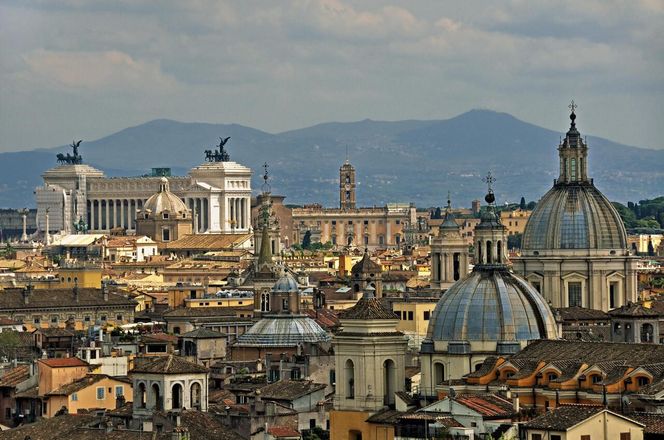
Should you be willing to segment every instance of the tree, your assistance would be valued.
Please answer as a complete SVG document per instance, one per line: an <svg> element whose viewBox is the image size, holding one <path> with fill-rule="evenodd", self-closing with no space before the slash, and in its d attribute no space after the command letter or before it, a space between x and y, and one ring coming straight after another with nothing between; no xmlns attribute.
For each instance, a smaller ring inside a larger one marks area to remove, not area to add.
<svg viewBox="0 0 664 440"><path fill-rule="evenodd" d="M521 210L525 210L527 207L527 206L526 202L525 197L521 197L520 204L520 208Z"/></svg>
<svg viewBox="0 0 664 440"><path fill-rule="evenodd" d="M302 242L302 248L305 249L309 249L311 245L311 231L306 231L303 237Z"/></svg>
<svg viewBox="0 0 664 440"><path fill-rule="evenodd" d="M534 201L530 201L527 205L527 209L529 210L533 210L536 206L538 204Z"/></svg>
<svg viewBox="0 0 664 440"><path fill-rule="evenodd" d="M522 238L522 234L515 234L513 235L509 235L508 237L507 244L509 249L520 249L521 247Z"/></svg>
<svg viewBox="0 0 664 440"><path fill-rule="evenodd" d="M433 219L441 219L442 217L442 212L440 207L437 207L435 210L434 214Z"/></svg>
<svg viewBox="0 0 664 440"><path fill-rule="evenodd" d="M0 357L5 357L9 360L13 359L16 355L16 351L20 344L20 340L15 331L5 331L0 334Z"/></svg>

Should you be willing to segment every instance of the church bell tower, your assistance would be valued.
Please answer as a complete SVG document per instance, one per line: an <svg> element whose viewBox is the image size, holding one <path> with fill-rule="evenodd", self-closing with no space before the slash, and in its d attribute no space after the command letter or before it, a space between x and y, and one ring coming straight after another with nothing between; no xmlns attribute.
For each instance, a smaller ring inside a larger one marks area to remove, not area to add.
<svg viewBox="0 0 664 440"><path fill-rule="evenodd" d="M340 209L347 210L356 209L356 196L355 192L356 186L356 177L354 168L346 158L345 163L340 168Z"/></svg>

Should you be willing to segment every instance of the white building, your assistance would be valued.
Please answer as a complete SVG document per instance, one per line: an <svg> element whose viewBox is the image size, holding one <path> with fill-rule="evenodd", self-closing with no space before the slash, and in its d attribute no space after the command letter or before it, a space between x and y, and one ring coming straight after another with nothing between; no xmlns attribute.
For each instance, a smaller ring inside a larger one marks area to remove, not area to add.
<svg viewBox="0 0 664 440"><path fill-rule="evenodd" d="M70 234L81 219L87 224L89 232L107 232L114 228L123 228L134 232L136 213L159 185L161 176L108 178L101 171L83 163L64 163L43 173L44 184L36 189L37 215L37 228L41 233L47 229L47 212L49 233ZM221 159L219 155L209 159L213 162L207 162L190 170L189 175L169 177L170 189L191 209L195 233L245 233L250 231L251 169L235 162Z"/></svg>

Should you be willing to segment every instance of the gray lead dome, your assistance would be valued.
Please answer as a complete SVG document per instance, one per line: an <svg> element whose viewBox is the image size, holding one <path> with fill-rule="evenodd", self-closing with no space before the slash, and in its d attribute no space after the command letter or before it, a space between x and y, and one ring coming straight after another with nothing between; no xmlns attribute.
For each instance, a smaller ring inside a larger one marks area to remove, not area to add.
<svg viewBox="0 0 664 440"><path fill-rule="evenodd" d="M437 341L497 341L514 342L538 339L556 338L556 322L551 310L540 295L529 283L510 272L507 268L501 269L492 268L484 269L476 267L474 271L465 279L454 284L440 299L433 313L428 330L427 340Z"/></svg>
<svg viewBox="0 0 664 440"><path fill-rule="evenodd" d="M627 248L626 231L618 213L605 196L590 183L580 183L576 184L557 184L542 198L531 215L524 232L522 249L527 251L540 250L567 249L597 249L620 250Z"/></svg>

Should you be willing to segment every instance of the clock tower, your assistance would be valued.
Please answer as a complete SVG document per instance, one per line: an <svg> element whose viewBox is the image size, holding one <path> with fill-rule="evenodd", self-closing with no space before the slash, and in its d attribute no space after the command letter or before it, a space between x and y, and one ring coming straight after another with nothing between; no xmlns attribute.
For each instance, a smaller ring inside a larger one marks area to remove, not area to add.
<svg viewBox="0 0 664 440"><path fill-rule="evenodd" d="M355 194L356 182L355 169L349 162L347 158L345 162L340 168L340 209L345 210L356 209L356 198Z"/></svg>

